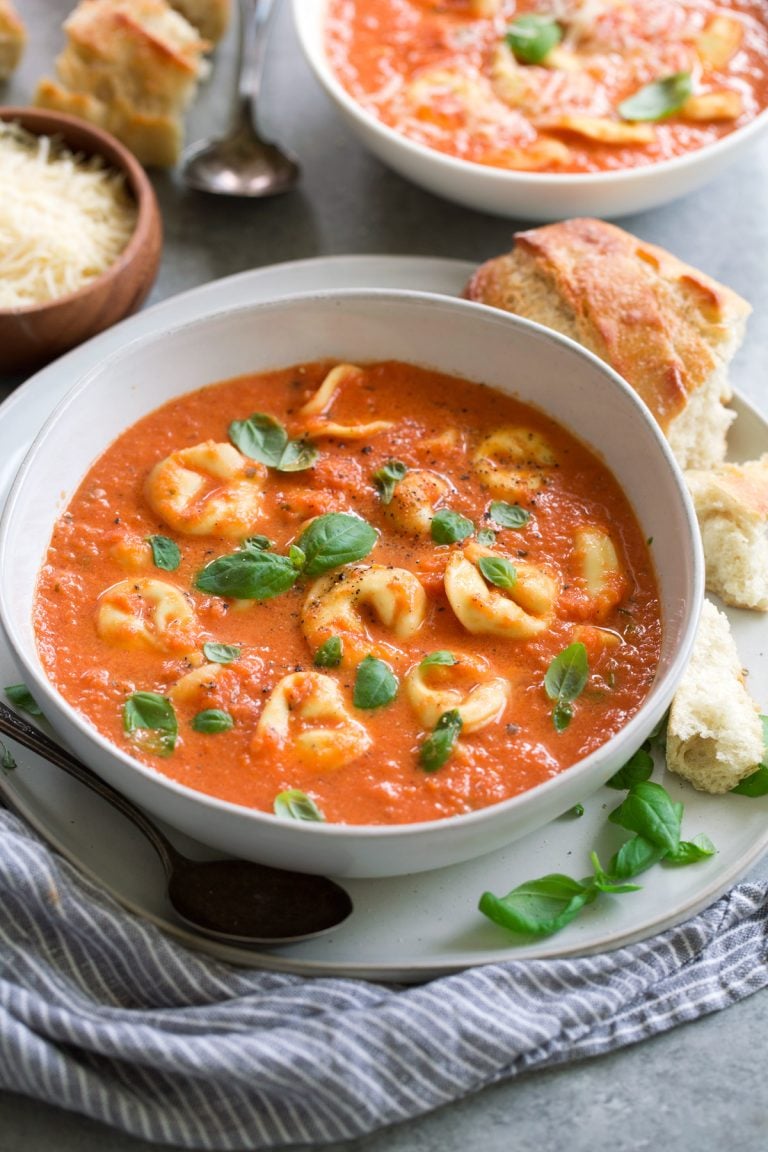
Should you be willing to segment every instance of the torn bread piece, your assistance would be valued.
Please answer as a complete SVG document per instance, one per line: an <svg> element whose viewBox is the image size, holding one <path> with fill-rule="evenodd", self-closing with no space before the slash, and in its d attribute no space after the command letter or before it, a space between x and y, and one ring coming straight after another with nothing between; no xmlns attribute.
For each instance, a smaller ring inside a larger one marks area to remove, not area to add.
<svg viewBox="0 0 768 1152"><path fill-rule="evenodd" d="M9 0L0 0L0 81L7 79L19 64L26 44L26 33L24 25L16 10Z"/></svg>
<svg viewBox="0 0 768 1152"><path fill-rule="evenodd" d="M688 470L684 477L693 500L701 533L705 557L707 589L719 595L726 603L737 607L768 611L768 454L764 454L760 459L740 464L727 463L711 470Z"/></svg>
<svg viewBox="0 0 768 1152"><path fill-rule="evenodd" d="M732 395L727 366L741 342L750 306L736 293L658 247L642 241L614 225L596 219L576 218L516 234L513 251L488 261L475 272L464 292L468 298L535 320L578 341L609 364L633 386L659 422L682 468L707 468L725 459L726 435L734 414L725 406Z"/></svg>
<svg viewBox="0 0 768 1152"><path fill-rule="evenodd" d="M747 692L744 674L726 615L705 599L691 659L674 697L668 719L666 750L667 768L690 782L696 789L714 794L726 793L757 768L764 756L763 730L757 707Z"/></svg>
<svg viewBox="0 0 768 1152"><path fill-rule="evenodd" d="M227 29L230 20L231 8L230 0L170 0L171 6L177 11L192 25L198 30L201 36L212 44L217 43L223 36Z"/></svg>

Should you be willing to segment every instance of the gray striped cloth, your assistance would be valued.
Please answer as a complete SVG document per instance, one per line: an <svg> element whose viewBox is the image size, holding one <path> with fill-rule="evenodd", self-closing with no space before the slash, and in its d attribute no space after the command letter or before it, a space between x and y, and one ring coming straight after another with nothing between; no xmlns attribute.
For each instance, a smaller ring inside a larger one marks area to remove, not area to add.
<svg viewBox="0 0 768 1152"><path fill-rule="evenodd" d="M653 939L599 956L574 960L508 961L406 988L345 979L307 978L228 966L189 951L147 923L125 912L50 850L12 814L0 810L0 1086L80 1112L149 1141L199 1149L259 1149L347 1140L422 1114L501 1079L617 1049L733 1003L768 984L768 885L742 883L698 917Z"/></svg>

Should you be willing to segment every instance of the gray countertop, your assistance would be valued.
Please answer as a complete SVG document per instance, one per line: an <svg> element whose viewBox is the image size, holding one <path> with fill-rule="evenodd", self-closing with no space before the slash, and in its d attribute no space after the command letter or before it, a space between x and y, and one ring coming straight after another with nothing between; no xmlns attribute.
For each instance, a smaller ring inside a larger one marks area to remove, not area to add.
<svg viewBox="0 0 768 1152"><path fill-rule="evenodd" d="M300 58L287 2L276 11L268 62L263 110L268 125L301 159L304 177L297 191L262 203L219 200L183 190L174 172L154 176L164 218L166 249L150 304L222 276L278 262L331 254L382 253L453 257L477 263L509 248L516 222L487 216L447 203L411 185L367 154L337 117ZM333 1147L339 1150L425 1152L477 1148L489 1151L569 1148L569 1152L628 1152L663 1145L684 1152L734 1145L742 1152L762 1152L768 1145L768 1102L762 1056L768 1025L768 996L762 992L720 1012L609 1056L507 1081L407 1125ZM734 383L753 400L765 404L764 368L768 359L768 215L765 210L768 141L703 190L665 208L619 221L624 227L669 249L737 290L753 303L754 315L733 372ZM74 1115L8 1094L0 1096L0 1152L86 1152L137 1152L152 1147ZM49 71L62 42L60 22L73 5L66 0L16 0L30 28L30 46L22 67L0 96L5 104L29 103L38 77ZM232 55L231 36L218 49L215 72L189 115L189 139L221 131L226 122ZM20 381L0 379L0 395Z"/></svg>

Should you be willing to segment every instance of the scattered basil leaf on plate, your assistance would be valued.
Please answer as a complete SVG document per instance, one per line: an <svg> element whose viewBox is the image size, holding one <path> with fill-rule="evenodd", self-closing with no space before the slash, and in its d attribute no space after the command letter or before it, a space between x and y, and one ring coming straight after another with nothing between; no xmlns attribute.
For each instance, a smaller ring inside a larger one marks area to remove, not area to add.
<svg viewBox="0 0 768 1152"><path fill-rule="evenodd" d="M318 667L327 667L331 668L339 666L343 658L343 642L340 636L331 636L316 650L314 657L314 664Z"/></svg>
<svg viewBox="0 0 768 1152"><path fill-rule="evenodd" d="M576 642L563 649L551 662L544 677L544 686L547 696L556 703L552 715L554 727L558 731L563 731L572 719L571 703L580 695L587 683L589 672L586 648L582 642Z"/></svg>
<svg viewBox="0 0 768 1152"><path fill-rule="evenodd" d="M203 646L203 653L208 661L225 665L233 662L239 659L241 654L241 647L234 645L229 645L213 642L206 642Z"/></svg>
<svg viewBox="0 0 768 1152"><path fill-rule="evenodd" d="M0 740L0 768L4 771L12 771L16 769L18 765L9 749Z"/></svg>
<svg viewBox="0 0 768 1152"><path fill-rule="evenodd" d="M429 654L422 659L420 663L421 668L438 665L443 666L451 666L458 663L457 659L450 651L444 650L438 650Z"/></svg>
<svg viewBox="0 0 768 1152"><path fill-rule="evenodd" d="M146 539L150 545L155 567L168 571L175 571L181 563L181 553L177 544L171 539L162 535L153 535Z"/></svg>
<svg viewBox="0 0 768 1152"><path fill-rule="evenodd" d="M618 105L618 112L622 119L630 121L658 121L666 118L677 112L692 94L693 84L691 72L683 71L654 81L644 86Z"/></svg>
<svg viewBox="0 0 768 1152"><path fill-rule="evenodd" d="M433 541L439 544L450 544L460 542L473 534L475 527L472 521L460 514L450 509L440 509L435 515L431 522L430 530Z"/></svg>
<svg viewBox="0 0 768 1152"><path fill-rule="evenodd" d="M679 847L682 806L673 802L666 789L651 780L638 782L632 786L622 804L609 815L609 821L633 832L664 849L666 853L675 853Z"/></svg>
<svg viewBox="0 0 768 1152"><path fill-rule="evenodd" d="M207 565L197 576L196 587L201 591L221 596L239 599L267 600L290 589L297 580L299 572L292 560L288 557L264 551L247 549L242 551L220 557Z"/></svg>
<svg viewBox="0 0 768 1152"><path fill-rule="evenodd" d="M408 468L403 462L396 460L390 460L374 472L372 477L382 503L387 505L391 502L396 484L404 478Z"/></svg>
<svg viewBox="0 0 768 1152"><path fill-rule="evenodd" d="M419 764L424 771L431 772L436 771L445 764L451 755L462 728L463 724L460 713L456 708L441 714L434 729L421 745L419 752Z"/></svg>
<svg viewBox="0 0 768 1152"><path fill-rule="evenodd" d="M699 834L690 841L680 841L676 852L667 854L665 861L672 865L683 866L708 858L716 854L716 848L710 839L705 834Z"/></svg>
<svg viewBox="0 0 768 1152"><path fill-rule="evenodd" d="M302 791L297 789L291 789L280 792L275 798L273 804L273 810L278 817L305 821L323 822L325 817L314 801Z"/></svg>
<svg viewBox="0 0 768 1152"><path fill-rule="evenodd" d="M609 864L609 872L618 879L623 879L636 876L654 865L664 858L666 854L666 849L640 835L635 835L622 845Z"/></svg>
<svg viewBox="0 0 768 1152"><path fill-rule="evenodd" d="M517 16L506 29L505 41L518 61L529 64L540 64L562 40L563 32L558 23L550 17L531 13Z"/></svg>
<svg viewBox="0 0 768 1152"><path fill-rule="evenodd" d="M353 702L356 708L370 710L385 706L395 699L398 689L398 682L391 668L385 661L369 655L362 660L357 668L353 694Z"/></svg>
<svg viewBox="0 0 768 1152"><path fill-rule="evenodd" d="M630 758L606 783L608 787L620 790L626 790L630 788L636 783L650 779L653 772L654 762L652 756L645 743Z"/></svg>
<svg viewBox="0 0 768 1152"><path fill-rule="evenodd" d="M520 529L527 525L531 517L531 513L517 504L512 504L502 501L493 501L490 506L489 513L492 521L502 527Z"/></svg>
<svg viewBox="0 0 768 1152"><path fill-rule="evenodd" d="M365 520L358 516L346 513L329 513L315 518L302 533L297 542L306 559L304 571L307 576L316 576L328 570L365 558L377 542L377 533Z"/></svg>
<svg viewBox="0 0 768 1152"><path fill-rule="evenodd" d="M234 720L228 712L218 709L207 709L196 714L191 721L191 725L194 730L201 733L216 734L231 730L234 726Z"/></svg>
<svg viewBox="0 0 768 1152"><path fill-rule="evenodd" d="M760 764L754 772L742 780L730 792L755 798L768 794L768 744L768 716L762 714L760 718L762 723L765 749L764 762Z"/></svg>
<svg viewBox="0 0 768 1152"><path fill-rule="evenodd" d="M510 561L505 558L496 556L482 556L478 562L478 567L486 581L506 591L512 590L517 582L517 571Z"/></svg>
<svg viewBox="0 0 768 1152"><path fill-rule="evenodd" d="M555 873L524 883L500 898L489 892L483 893L478 906L482 913L501 926L516 933L531 936L544 936L553 934L563 928L577 916L583 907L596 899L599 891L591 884L584 884L565 875Z"/></svg>
<svg viewBox="0 0 768 1152"><path fill-rule="evenodd" d="M41 717L43 715L42 711L35 701L26 685L22 683L6 686L4 690L7 697L16 708L33 716Z"/></svg>
<svg viewBox="0 0 768 1152"><path fill-rule="evenodd" d="M167 757L173 753L178 735L178 724L172 703L160 694L147 691L139 691L131 694L126 700L123 707L123 720L124 730L135 739L136 743L143 749L158 756Z"/></svg>

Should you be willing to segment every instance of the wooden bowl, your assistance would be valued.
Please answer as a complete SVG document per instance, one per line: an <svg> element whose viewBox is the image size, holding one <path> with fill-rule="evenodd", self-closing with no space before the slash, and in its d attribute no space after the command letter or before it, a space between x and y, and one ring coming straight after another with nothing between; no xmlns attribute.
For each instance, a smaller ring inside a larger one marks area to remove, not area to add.
<svg viewBox="0 0 768 1152"><path fill-rule="evenodd" d="M162 230L161 217L154 191L146 173L132 154L110 134L75 117L42 109L23 107L0 107L0 120L15 121L29 133L57 137L73 152L102 156L110 166L123 173L127 186L137 201L138 215L134 231L125 249L101 276L75 292L43 304L14 309L0 309L0 373L9 373L38 367L100 332L137 310L146 297L156 277L162 249Z"/></svg>

